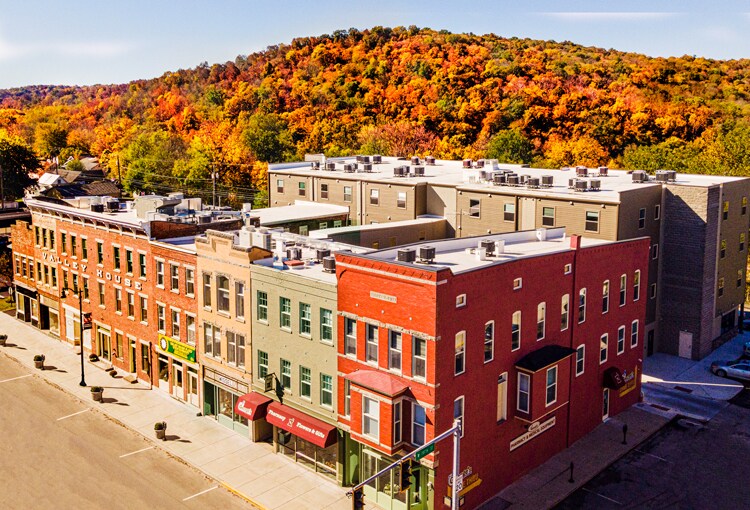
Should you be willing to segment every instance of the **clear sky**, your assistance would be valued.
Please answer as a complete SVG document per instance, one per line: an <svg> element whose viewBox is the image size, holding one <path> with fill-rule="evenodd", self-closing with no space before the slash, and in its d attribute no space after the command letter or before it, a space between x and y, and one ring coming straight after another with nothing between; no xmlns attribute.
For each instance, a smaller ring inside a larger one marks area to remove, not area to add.
<svg viewBox="0 0 750 510"><path fill-rule="evenodd" d="M232 60L274 44L290 42L293 37L323 34L352 27L363 29L375 26L415 26L478 34L494 33L500 36L570 41L584 45L644 53L651 56L674 56L693 55L719 59L750 58L750 3L746 0L564 0L379 0L366 2L334 0L97 0L0 0L0 88L39 84L71 84L124 83L136 79L157 77L167 71Z"/></svg>

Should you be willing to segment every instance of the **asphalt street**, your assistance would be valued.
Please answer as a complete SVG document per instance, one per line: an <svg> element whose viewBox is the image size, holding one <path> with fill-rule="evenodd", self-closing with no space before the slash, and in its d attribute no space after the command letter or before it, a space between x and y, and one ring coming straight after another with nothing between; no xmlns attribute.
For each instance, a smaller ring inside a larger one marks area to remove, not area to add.
<svg viewBox="0 0 750 510"><path fill-rule="evenodd" d="M0 353L0 446L0 475L2 479L0 494L0 509L75 509L196 508L244 509L255 508L197 470L180 462L140 435L125 428L96 410L97 403L81 401L39 378L31 371Z"/></svg>

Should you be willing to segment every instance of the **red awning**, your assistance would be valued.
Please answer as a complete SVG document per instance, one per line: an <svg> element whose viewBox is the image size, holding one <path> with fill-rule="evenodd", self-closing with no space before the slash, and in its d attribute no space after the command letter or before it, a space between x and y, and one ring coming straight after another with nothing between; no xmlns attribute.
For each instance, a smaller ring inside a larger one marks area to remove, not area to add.
<svg viewBox="0 0 750 510"><path fill-rule="evenodd" d="M399 378L390 374L377 370L358 370L348 374L344 377L356 385L376 392L389 397L394 398L410 388Z"/></svg>
<svg viewBox="0 0 750 510"><path fill-rule="evenodd" d="M259 393L251 392L238 398L235 408L235 413L242 415L252 421L265 417L268 404L273 400Z"/></svg>
<svg viewBox="0 0 750 510"><path fill-rule="evenodd" d="M625 382L622 375L620 370L616 367L610 367L604 371L604 382L603 380L604 387L616 390L619 389L625 385Z"/></svg>
<svg viewBox="0 0 750 510"><path fill-rule="evenodd" d="M336 427L315 418L309 416L288 406L273 401L267 408L267 413L266 418L268 422L320 447L324 448L334 444L337 440Z"/></svg>

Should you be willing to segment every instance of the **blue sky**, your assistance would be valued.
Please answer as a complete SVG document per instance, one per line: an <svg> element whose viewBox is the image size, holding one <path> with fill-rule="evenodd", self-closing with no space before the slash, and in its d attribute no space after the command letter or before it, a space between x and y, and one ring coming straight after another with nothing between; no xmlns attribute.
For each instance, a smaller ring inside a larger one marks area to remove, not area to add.
<svg viewBox="0 0 750 510"><path fill-rule="evenodd" d="M120 83L159 76L167 71L194 67L202 62L225 62L275 44L288 42L295 37L328 33L338 29L412 25L452 31L557 40L659 56L693 55L719 59L750 58L750 2L735 0L672 1L556 0L463 0L382 0L366 2L331 0L187 0L63 1L43 0L0 0L0 88L39 84L75 84Z"/></svg>

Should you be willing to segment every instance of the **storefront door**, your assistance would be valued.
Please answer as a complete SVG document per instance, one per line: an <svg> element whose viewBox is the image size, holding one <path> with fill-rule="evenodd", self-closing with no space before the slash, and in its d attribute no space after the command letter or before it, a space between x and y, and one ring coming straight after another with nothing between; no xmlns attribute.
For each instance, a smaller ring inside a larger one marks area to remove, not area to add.
<svg viewBox="0 0 750 510"><path fill-rule="evenodd" d="M367 484L364 488L365 497L385 510L406 510L407 494L411 499L410 490L402 493L398 492L398 478L399 474L396 468L381 476ZM362 480L366 479L388 466L393 460L370 450L362 450Z"/></svg>
<svg viewBox="0 0 750 510"><path fill-rule="evenodd" d="M158 385L159 389L165 391L169 392L169 365L168 358L164 356L159 355L158 360Z"/></svg>
<svg viewBox="0 0 750 510"><path fill-rule="evenodd" d="M110 360L111 344L110 331L99 327L97 330L97 336L98 356L103 359L108 361Z"/></svg>
<svg viewBox="0 0 750 510"><path fill-rule="evenodd" d="M181 363L172 360L172 395L180 400L184 400L183 375L183 367Z"/></svg>
<svg viewBox="0 0 750 510"><path fill-rule="evenodd" d="M188 367L188 377L187 381L188 387L188 402L193 405L197 407L199 406L199 392L198 388L199 383L197 371L195 369Z"/></svg>

